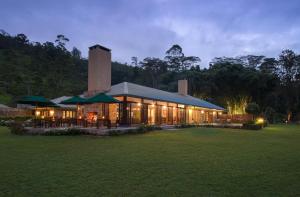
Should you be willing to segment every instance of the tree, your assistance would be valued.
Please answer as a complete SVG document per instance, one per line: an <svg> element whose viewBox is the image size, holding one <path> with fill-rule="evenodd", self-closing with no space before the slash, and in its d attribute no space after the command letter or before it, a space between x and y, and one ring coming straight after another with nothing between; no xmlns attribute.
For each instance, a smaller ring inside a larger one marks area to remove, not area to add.
<svg viewBox="0 0 300 197"><path fill-rule="evenodd" d="M150 74L152 81L152 86L153 88L157 88L158 86L159 78L160 74L167 71L167 66L166 62L158 58L145 58L141 63L142 67Z"/></svg>
<svg viewBox="0 0 300 197"><path fill-rule="evenodd" d="M77 59L80 59L81 57L81 51L75 47L74 46L71 52L72 56Z"/></svg>
<svg viewBox="0 0 300 197"><path fill-rule="evenodd" d="M255 69L258 68L264 58L264 56L258 55L260 56L254 55L249 55L245 56L242 56L239 58L243 63L244 66Z"/></svg>
<svg viewBox="0 0 300 197"><path fill-rule="evenodd" d="M276 74L277 69L277 65L278 63L276 59L274 58L264 58L262 61L262 62L259 67L259 70L264 73L272 74Z"/></svg>
<svg viewBox="0 0 300 197"><path fill-rule="evenodd" d="M290 121L297 110L297 107L300 102L299 99L298 79L297 80L299 73L300 75L300 56L296 54L291 50L283 50L279 57L279 62L278 60L280 70L279 71L279 75L281 78L283 87L282 89L282 93L285 97L287 109L286 108L287 116L287 120Z"/></svg>
<svg viewBox="0 0 300 197"><path fill-rule="evenodd" d="M179 45L176 44L166 51L166 54L165 59L168 63L168 68L171 70L178 71L182 68L182 64L184 56L182 49Z"/></svg>
<svg viewBox="0 0 300 197"><path fill-rule="evenodd" d="M202 60L198 57L194 56L185 56L181 47L177 44L176 44L166 51L166 53L165 60L167 61L169 70L178 72L179 71L184 71L194 66L194 67L199 66L199 62Z"/></svg>
<svg viewBox="0 0 300 197"><path fill-rule="evenodd" d="M211 67L216 64L220 65L221 64L228 64L243 65L243 61L239 58L229 57L215 57L210 63L210 67Z"/></svg>
<svg viewBox="0 0 300 197"><path fill-rule="evenodd" d="M276 111L271 107L267 107L265 110L264 114L267 119L270 123L275 123L275 119Z"/></svg>
<svg viewBox="0 0 300 197"><path fill-rule="evenodd" d="M260 111L259 105L253 102L254 103L249 103L246 108L246 112L249 114L253 115L253 119L254 118L259 115Z"/></svg>
<svg viewBox="0 0 300 197"><path fill-rule="evenodd" d="M26 35L24 34L17 34L16 38L19 43L24 44L28 44L29 41Z"/></svg>
<svg viewBox="0 0 300 197"><path fill-rule="evenodd" d="M65 35L60 34L58 35L57 36L57 40L56 38L55 43L57 43L57 46L62 49L65 50L65 47L66 43L70 40L64 36Z"/></svg>
<svg viewBox="0 0 300 197"><path fill-rule="evenodd" d="M182 68L184 71L193 68L191 67L196 67L200 68L200 65L199 64L201 60L199 57L193 56L186 56L188 57L184 57L183 60L182 64Z"/></svg>
<svg viewBox="0 0 300 197"><path fill-rule="evenodd" d="M137 67L138 65L138 57L134 56L135 57L131 57L131 64L132 66Z"/></svg>

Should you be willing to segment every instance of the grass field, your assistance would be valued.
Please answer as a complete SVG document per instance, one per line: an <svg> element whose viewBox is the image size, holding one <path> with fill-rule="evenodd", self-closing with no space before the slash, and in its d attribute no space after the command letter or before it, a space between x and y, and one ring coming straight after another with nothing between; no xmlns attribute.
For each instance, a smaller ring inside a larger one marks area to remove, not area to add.
<svg viewBox="0 0 300 197"><path fill-rule="evenodd" d="M8 128L0 127L0 196L7 196L200 196L300 196L300 126L275 125L260 131L253 131L222 129L195 128L173 131L159 131L146 134L109 137L71 136L17 136L10 134Z"/></svg>

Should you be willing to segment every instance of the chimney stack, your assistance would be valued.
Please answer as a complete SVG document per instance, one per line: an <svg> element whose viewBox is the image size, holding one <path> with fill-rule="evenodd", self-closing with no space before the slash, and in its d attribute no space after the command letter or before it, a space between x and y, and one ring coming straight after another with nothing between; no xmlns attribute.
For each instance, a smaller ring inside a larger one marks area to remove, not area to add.
<svg viewBox="0 0 300 197"><path fill-rule="evenodd" d="M90 47L89 47L88 68L88 89L87 96L92 96L97 93L102 92L109 91L111 87L111 50L107 48L100 45L95 45Z"/></svg>
<svg viewBox="0 0 300 197"><path fill-rule="evenodd" d="M184 80L178 80L178 93L185 96L188 95L188 82L185 78Z"/></svg>

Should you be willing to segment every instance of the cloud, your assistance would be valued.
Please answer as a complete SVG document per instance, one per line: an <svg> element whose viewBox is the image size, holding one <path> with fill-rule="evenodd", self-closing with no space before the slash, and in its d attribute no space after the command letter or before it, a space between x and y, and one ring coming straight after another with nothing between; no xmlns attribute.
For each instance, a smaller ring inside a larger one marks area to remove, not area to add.
<svg viewBox="0 0 300 197"><path fill-rule="evenodd" d="M185 54L199 56L202 60L202 66L207 66L211 58L222 56L235 56L249 54L260 54L268 56L277 56L282 49L289 48L299 52L300 48L299 40L300 34L299 26L300 22L300 15L298 11L300 7L299 1L294 0L284 1L274 0L270 1L246 0L241 1L235 0L226 1L212 0L188 0L184 1L176 0L133 0L129 1L123 0L99 1L36 1L32 0L24 1L16 1L12 0L3 2L0 8L0 28L12 34L25 33L30 39L41 42L54 41L57 34L63 34L70 38L69 49L76 45L86 57L88 47L96 43L102 44L112 49L113 59L123 62L130 62L131 56L138 56L140 60L148 56L155 57L163 57L166 50L173 44L179 44L183 47Z"/></svg>

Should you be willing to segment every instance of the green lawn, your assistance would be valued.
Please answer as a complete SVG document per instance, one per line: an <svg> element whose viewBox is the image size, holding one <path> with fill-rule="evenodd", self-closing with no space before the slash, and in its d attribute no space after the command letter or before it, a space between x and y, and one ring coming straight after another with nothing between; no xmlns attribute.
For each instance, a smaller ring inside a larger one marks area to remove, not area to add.
<svg viewBox="0 0 300 197"><path fill-rule="evenodd" d="M159 131L146 134L109 137L71 136L17 136L10 134L7 128L0 128L0 196L155 196L292 196L300 196L300 126L293 125L289 126L283 125L279 126L271 126L261 131L253 131L222 129L195 128L173 131Z"/></svg>

